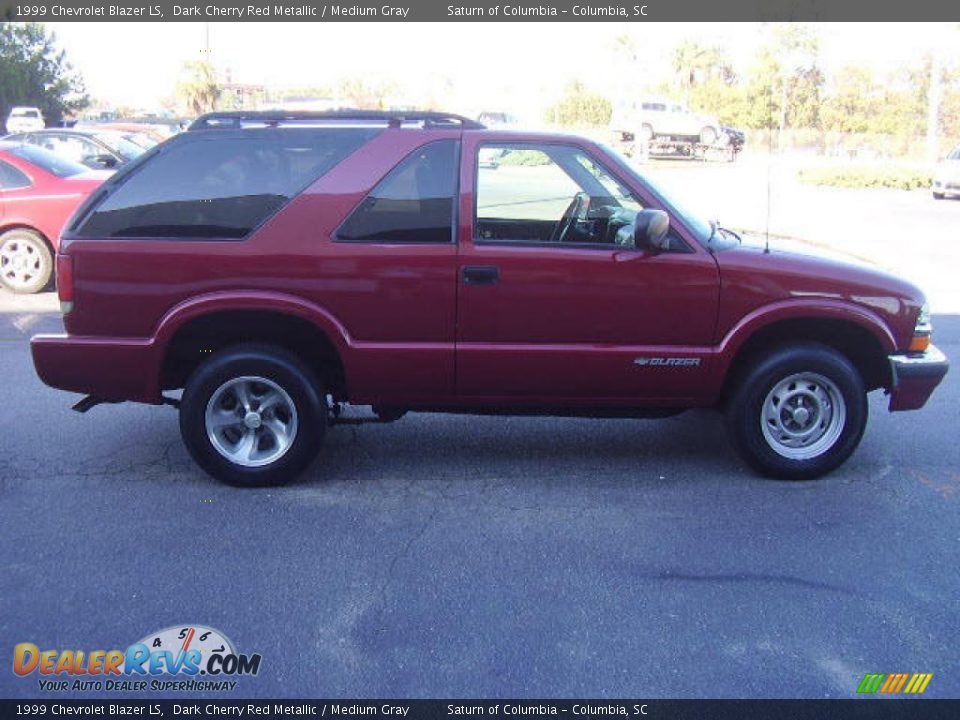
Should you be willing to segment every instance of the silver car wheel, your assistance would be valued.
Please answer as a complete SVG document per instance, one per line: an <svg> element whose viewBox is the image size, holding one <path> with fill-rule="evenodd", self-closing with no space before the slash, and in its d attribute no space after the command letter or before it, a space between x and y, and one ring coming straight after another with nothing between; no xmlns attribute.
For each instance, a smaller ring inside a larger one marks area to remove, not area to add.
<svg viewBox="0 0 960 720"><path fill-rule="evenodd" d="M291 448L297 436L298 422L296 407L289 395L274 381L258 376L243 376L226 381L212 395L205 410L205 426L210 442L222 456L231 462L244 467L261 467L277 461Z"/></svg>
<svg viewBox="0 0 960 720"><path fill-rule="evenodd" d="M44 270L44 259L42 251L33 241L21 235L15 234L0 245L0 276L8 287L14 290L23 290L32 286Z"/></svg>
<svg viewBox="0 0 960 720"><path fill-rule="evenodd" d="M837 442L846 424L846 405L842 393L832 381L819 374L806 372L791 375L778 382L767 395L762 405L760 421L763 435L768 445L781 456L793 460L807 460L815 458L826 452Z"/></svg>

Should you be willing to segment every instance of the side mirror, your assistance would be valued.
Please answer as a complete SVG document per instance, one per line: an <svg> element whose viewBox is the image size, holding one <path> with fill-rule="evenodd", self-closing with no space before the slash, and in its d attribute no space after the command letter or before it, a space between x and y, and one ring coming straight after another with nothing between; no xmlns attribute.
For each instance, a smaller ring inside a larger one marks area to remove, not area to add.
<svg viewBox="0 0 960 720"><path fill-rule="evenodd" d="M666 212L656 209L643 209L637 213L634 223L634 244L637 249L649 249L655 251L664 251L669 249L670 243L668 236L669 226L669 217Z"/></svg>

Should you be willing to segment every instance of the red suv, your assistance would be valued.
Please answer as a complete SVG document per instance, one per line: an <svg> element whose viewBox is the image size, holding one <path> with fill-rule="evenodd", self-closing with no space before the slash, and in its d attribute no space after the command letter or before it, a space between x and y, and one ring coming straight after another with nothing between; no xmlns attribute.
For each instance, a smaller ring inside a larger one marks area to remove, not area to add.
<svg viewBox="0 0 960 720"><path fill-rule="evenodd" d="M665 416L694 406L723 408L735 446L755 469L770 476L799 479L820 476L841 464L855 449L867 424L867 391L885 388L893 411L920 408L947 371L947 360L930 342L930 319L921 291L894 277L825 260L748 248L734 233L689 214L611 150L579 137L486 129L474 121L443 113L320 113L316 114L222 113L200 117L191 128L120 170L79 209L64 232L56 266L67 335L40 335L31 341L36 370L50 386L88 394L75 408L126 400L179 406L181 435L195 460L215 478L241 485L281 484L299 474L313 459L329 424L363 421L344 404L372 406L366 420L391 421L409 411L621 417ZM495 167L477 162L482 153L499 157Z"/></svg>

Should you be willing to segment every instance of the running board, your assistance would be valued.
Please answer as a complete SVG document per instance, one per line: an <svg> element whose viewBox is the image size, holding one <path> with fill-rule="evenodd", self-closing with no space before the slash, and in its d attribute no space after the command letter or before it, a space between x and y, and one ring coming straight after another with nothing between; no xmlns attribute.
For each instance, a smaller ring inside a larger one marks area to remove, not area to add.
<svg viewBox="0 0 960 720"><path fill-rule="evenodd" d="M101 404L119 404L126 401L120 400L109 400L92 395L88 395L73 405L71 409L82 414L87 412L94 407ZM161 396L161 403L172 406L178 409L180 408L180 400L178 399L165 396Z"/></svg>

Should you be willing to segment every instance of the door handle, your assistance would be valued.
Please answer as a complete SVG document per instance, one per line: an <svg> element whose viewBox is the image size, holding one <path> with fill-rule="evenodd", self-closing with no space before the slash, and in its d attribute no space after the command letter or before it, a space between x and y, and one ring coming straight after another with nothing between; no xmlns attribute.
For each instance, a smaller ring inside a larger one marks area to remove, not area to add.
<svg viewBox="0 0 960 720"><path fill-rule="evenodd" d="M499 281L499 268L496 266L464 266L462 272L464 284L471 285L496 285Z"/></svg>

